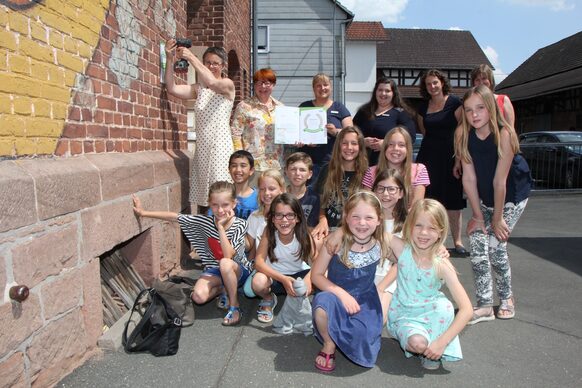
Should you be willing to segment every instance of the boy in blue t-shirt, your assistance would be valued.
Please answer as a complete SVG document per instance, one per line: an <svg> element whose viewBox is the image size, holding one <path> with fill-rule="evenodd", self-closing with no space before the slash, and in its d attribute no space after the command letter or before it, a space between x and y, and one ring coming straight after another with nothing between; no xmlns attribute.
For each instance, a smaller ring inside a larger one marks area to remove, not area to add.
<svg viewBox="0 0 582 388"><path fill-rule="evenodd" d="M237 217L247 220L251 213L259 208L258 203L258 190L255 189L249 186L249 180L254 172L254 158L247 150L237 150L229 157L229 172L234 183L236 191L237 204L234 210Z"/></svg>
<svg viewBox="0 0 582 388"><path fill-rule="evenodd" d="M285 169L285 173L289 182L288 192L294 195L299 201L304 211L308 226L310 230L317 225L319 221L320 203L320 199L318 194L306 185L307 181L312 177L313 171L313 165L311 157L307 154L303 152L295 152L286 159Z"/></svg>

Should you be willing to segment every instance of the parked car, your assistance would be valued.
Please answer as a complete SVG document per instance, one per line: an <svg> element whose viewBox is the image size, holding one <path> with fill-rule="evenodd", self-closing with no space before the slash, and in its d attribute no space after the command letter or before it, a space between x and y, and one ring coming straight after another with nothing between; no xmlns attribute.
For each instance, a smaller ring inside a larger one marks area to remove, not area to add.
<svg viewBox="0 0 582 388"><path fill-rule="evenodd" d="M416 138L413 144L413 161L416 161L416 158L418 153L420 149L423 138L423 134L417 132L416 134Z"/></svg>
<svg viewBox="0 0 582 388"><path fill-rule="evenodd" d="M521 134L519 137L522 154L529 164L532 175L537 187L553 189L556 188L577 188L582 186L581 168L582 150L582 132L566 131L544 131L540 132L533 132Z"/></svg>

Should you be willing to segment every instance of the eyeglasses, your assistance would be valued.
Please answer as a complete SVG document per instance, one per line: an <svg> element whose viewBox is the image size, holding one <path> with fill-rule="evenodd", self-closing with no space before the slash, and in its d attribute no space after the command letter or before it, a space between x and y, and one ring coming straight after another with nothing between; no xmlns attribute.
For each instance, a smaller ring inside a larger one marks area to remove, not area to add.
<svg viewBox="0 0 582 388"><path fill-rule="evenodd" d="M294 213L286 213L288 214L280 213L276 213L275 212L274 217L276 220L281 220L284 218L285 218L290 221L292 221L296 219L296 214Z"/></svg>
<svg viewBox="0 0 582 388"><path fill-rule="evenodd" d="M269 81L260 81L256 82L257 87L258 86L269 87L273 85L273 83Z"/></svg>
<svg viewBox="0 0 582 388"><path fill-rule="evenodd" d="M223 63L219 62L215 62L205 61L204 64L205 66L210 67L217 67L222 66Z"/></svg>
<svg viewBox="0 0 582 388"><path fill-rule="evenodd" d="M374 191L378 194L384 194L386 191L387 193L392 195L396 194L400 191L400 187L396 186L385 186L377 185Z"/></svg>

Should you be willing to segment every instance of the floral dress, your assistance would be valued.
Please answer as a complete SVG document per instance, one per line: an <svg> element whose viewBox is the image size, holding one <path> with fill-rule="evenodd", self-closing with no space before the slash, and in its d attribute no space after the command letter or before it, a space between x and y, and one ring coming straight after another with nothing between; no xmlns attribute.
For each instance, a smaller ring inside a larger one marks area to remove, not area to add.
<svg viewBox="0 0 582 388"><path fill-rule="evenodd" d="M407 357L413 356L406 349L409 337L416 334L421 335L427 339L429 344L442 335L450 326L454 319L454 306L440 290L443 283L436 275L434 266L428 269L419 268L413 258L411 245L407 245L398 259L397 287L390 305L388 313L388 329L391 335L398 340ZM462 359L462 354L458 335L447 345L441 358L446 361L456 361Z"/></svg>

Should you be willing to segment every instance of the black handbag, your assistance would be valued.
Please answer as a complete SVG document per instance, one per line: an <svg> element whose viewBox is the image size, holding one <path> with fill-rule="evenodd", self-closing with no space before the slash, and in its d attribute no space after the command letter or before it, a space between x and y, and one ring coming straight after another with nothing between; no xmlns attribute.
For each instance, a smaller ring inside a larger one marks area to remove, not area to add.
<svg viewBox="0 0 582 388"><path fill-rule="evenodd" d="M155 279L152 285L156 290L173 309L181 319L182 323L182 327L185 327L193 325L195 318L194 304L191 295L193 286L195 283L194 279L180 276L172 276L165 280Z"/></svg>
<svg viewBox="0 0 582 388"><path fill-rule="evenodd" d="M178 349L182 323L179 316L157 291L153 288L149 288L141 291L135 301L131 311L130 316L123 332L122 341L124 348L127 352L149 352L155 356L165 356L177 354ZM134 320L134 315L139 318Z"/></svg>

